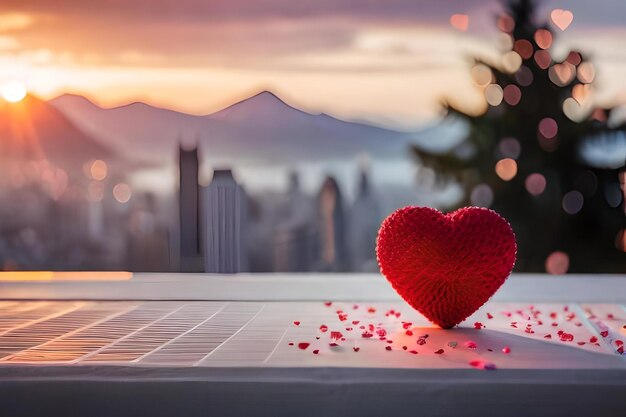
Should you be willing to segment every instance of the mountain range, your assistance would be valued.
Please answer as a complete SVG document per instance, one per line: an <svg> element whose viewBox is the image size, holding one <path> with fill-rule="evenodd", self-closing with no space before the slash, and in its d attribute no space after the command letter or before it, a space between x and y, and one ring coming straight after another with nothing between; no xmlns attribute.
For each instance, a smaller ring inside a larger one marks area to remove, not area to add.
<svg viewBox="0 0 626 417"><path fill-rule="evenodd" d="M115 152L109 147L94 139L77 127L60 111L53 106L29 94L20 103L11 103L0 101L0 159L6 167L6 163L30 160L41 160L45 159L56 165L64 168L70 173L81 173L83 164L93 159L104 159L111 160L115 159Z"/></svg>
<svg viewBox="0 0 626 417"><path fill-rule="evenodd" d="M197 116L157 107L139 102L112 108L102 108L83 96L65 94L48 102L64 114L80 129L101 143L131 159L157 163L174 160L179 144L197 144L204 159L210 163L223 162L233 163L250 162L263 164L307 162L334 159L352 158L365 153L377 158L389 158L406 157L409 144L413 143L427 147L436 147L454 140L460 133L459 127L454 124L440 124L422 132L406 132L360 123L341 120L323 113L317 114L305 112L290 105L269 91L264 91L209 115Z"/></svg>

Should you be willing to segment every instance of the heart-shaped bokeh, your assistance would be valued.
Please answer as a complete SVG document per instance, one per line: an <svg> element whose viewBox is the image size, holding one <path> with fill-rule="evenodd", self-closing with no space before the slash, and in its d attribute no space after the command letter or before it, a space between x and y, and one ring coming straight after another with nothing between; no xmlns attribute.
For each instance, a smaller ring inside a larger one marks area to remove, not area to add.
<svg viewBox="0 0 626 417"><path fill-rule="evenodd" d="M484 304L500 287L510 274L515 262L517 248L514 234L508 222L494 211L485 208L467 207L445 215L437 210L426 207L405 207L394 212L384 220L378 234L376 252L381 271L401 297L432 322L443 328L450 328L460 323Z"/></svg>

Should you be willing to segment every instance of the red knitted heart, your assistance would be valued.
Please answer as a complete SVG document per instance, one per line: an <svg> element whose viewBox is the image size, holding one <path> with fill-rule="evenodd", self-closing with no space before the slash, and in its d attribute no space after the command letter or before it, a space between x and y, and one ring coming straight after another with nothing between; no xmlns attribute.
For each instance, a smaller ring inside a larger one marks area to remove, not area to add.
<svg viewBox="0 0 626 417"><path fill-rule="evenodd" d="M401 297L431 321L443 328L451 328L464 320L484 304L504 282L512 270L516 256L515 236L508 222L494 211L483 208L467 207L445 215L434 209L426 207L405 207L394 212L384 220L378 234L376 252L381 271Z"/></svg>

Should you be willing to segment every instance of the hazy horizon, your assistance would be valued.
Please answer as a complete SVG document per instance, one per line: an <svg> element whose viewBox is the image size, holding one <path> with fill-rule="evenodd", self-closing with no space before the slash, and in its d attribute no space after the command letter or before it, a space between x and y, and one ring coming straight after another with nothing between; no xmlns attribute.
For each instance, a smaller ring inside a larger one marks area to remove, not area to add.
<svg viewBox="0 0 626 417"><path fill-rule="evenodd" d="M12 81L21 82L35 94L47 100L64 93L79 94L106 108L138 101L191 114L209 114L262 90L270 90L296 107L312 112L325 112L346 120L362 120L390 127L411 129L433 120L441 111L440 102L449 98L475 109L484 108L482 94L471 82L469 57L477 55L493 60L503 47L493 21L502 8L497 0L446 2L392 0L383 5L353 1L289 3L283 0L273 0L263 6L245 0L207 3L194 0L158 3L139 1L120 3L113 7L76 1L9 1L0 4L0 85ZM612 0L591 3L580 0L541 2L540 15L547 23L551 8L566 7L575 14L569 29L558 36L552 51L557 57L574 48L589 53L598 73L596 97L599 104L626 103L626 52L620 45L626 31L618 17L626 14L626 3ZM453 28L448 19L455 13L467 14L469 21L467 31Z"/></svg>

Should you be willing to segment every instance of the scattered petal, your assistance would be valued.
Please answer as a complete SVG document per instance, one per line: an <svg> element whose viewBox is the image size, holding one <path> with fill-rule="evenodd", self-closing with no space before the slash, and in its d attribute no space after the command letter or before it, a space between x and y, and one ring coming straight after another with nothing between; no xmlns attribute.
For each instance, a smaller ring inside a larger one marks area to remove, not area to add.
<svg viewBox="0 0 626 417"><path fill-rule="evenodd" d="M477 347L477 346L476 342L472 341L466 341L464 344L465 347L471 349L476 349Z"/></svg>
<svg viewBox="0 0 626 417"><path fill-rule="evenodd" d="M439 349L433 353L438 354L443 354L444 352L444 350L443 349Z"/></svg>
<svg viewBox="0 0 626 417"><path fill-rule="evenodd" d="M493 315L489 313L487 313L487 318L489 319L493 319Z"/></svg>
<svg viewBox="0 0 626 417"><path fill-rule="evenodd" d="M475 322L474 325L474 329L481 329L485 327L481 322Z"/></svg>
<svg viewBox="0 0 626 417"><path fill-rule="evenodd" d="M353 351L355 352L359 352L360 348L361 347L353 347Z"/></svg>
<svg viewBox="0 0 626 417"><path fill-rule="evenodd" d="M409 353L413 354L417 354L419 353L415 350L410 350Z"/></svg>
<svg viewBox="0 0 626 417"><path fill-rule="evenodd" d="M302 350L306 350L310 345L310 343L305 342L302 342L298 343L298 348Z"/></svg>
<svg viewBox="0 0 626 417"><path fill-rule="evenodd" d="M312 353L317 355L318 353L319 355L319 349L316 349L315 351L314 349Z"/></svg>
<svg viewBox="0 0 626 417"><path fill-rule="evenodd" d="M331 340L337 340L342 338L343 336L344 335L340 332L338 331L331 331L330 336Z"/></svg>
<svg viewBox="0 0 626 417"><path fill-rule="evenodd" d="M600 335L604 338L608 337L609 332L607 331L609 330L605 330L601 332L600 331Z"/></svg>
<svg viewBox="0 0 626 417"><path fill-rule="evenodd" d="M384 348L388 351L391 351L392 349L392 347L391 346L387 346Z"/></svg>
<svg viewBox="0 0 626 417"><path fill-rule="evenodd" d="M324 333L328 331L328 326L323 324L319 327L319 330Z"/></svg>
<svg viewBox="0 0 626 417"><path fill-rule="evenodd" d="M326 305L324 306L330 307L332 304L332 302L328 301L323 303Z"/></svg>
<svg viewBox="0 0 626 417"><path fill-rule="evenodd" d="M295 321L292 323L296 326L299 326L301 322L299 321Z"/></svg>
<svg viewBox="0 0 626 417"><path fill-rule="evenodd" d="M511 352L511 348L508 346L506 346L502 348L502 352L505 354L507 354Z"/></svg>

